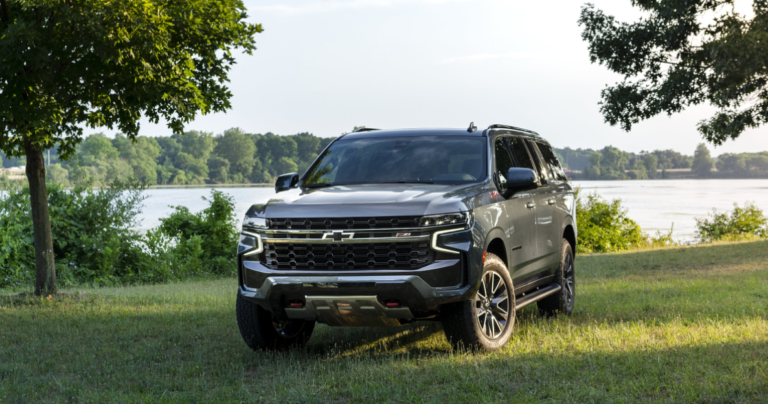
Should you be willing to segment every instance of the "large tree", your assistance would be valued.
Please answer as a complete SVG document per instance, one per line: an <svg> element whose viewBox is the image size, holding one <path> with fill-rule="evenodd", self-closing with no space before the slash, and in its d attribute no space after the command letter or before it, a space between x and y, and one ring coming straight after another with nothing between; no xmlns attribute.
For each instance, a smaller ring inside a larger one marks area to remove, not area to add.
<svg viewBox="0 0 768 404"><path fill-rule="evenodd" d="M692 164L692 172L700 177L706 177L710 175L711 171L715 166L714 160L712 159L709 151L705 144L701 143L697 147L694 154L694 158Z"/></svg>
<svg viewBox="0 0 768 404"><path fill-rule="evenodd" d="M228 161L229 165L228 169L233 182L244 182L250 175L255 164L254 156L256 148L252 140L240 128L233 128L225 130L223 134L216 137L215 142L214 154Z"/></svg>
<svg viewBox="0 0 768 404"><path fill-rule="evenodd" d="M227 110L230 106L231 94L226 85L230 68L235 62L232 51L238 48L249 55L255 48L254 35L262 30L261 26L246 22L246 10L241 0L0 0L0 150L11 156L27 156L26 170L31 197L36 260L36 294L54 293L56 280L43 155L43 150L56 146L64 159L71 156L82 139L84 126L116 128L133 141L137 136L142 115L152 122L165 121L174 133L182 133L184 125L200 114Z"/></svg>
<svg viewBox="0 0 768 404"><path fill-rule="evenodd" d="M601 110L607 122L629 131L633 124L662 113L674 114L689 106L708 102L718 108L718 112L698 124L698 129L705 139L718 146L728 139L736 139L746 128L755 128L768 123L768 0L753 0L754 16L751 20L733 10L734 0L631 0L632 4L642 10L647 16L634 23L621 23L589 4L583 6L579 22L584 28L582 38L588 42L591 61L603 64L610 70L624 76L624 81L602 90Z"/></svg>

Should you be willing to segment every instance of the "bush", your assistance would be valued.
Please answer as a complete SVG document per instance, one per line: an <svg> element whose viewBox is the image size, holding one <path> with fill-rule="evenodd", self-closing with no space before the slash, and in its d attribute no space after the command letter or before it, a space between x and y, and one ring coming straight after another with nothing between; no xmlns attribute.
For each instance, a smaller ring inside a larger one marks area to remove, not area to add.
<svg viewBox="0 0 768 404"><path fill-rule="evenodd" d="M143 187L136 182L126 182L116 181L108 188L96 191L91 188L90 182L78 185L68 192L57 184L48 184L48 197L54 252L57 262L57 274L63 285L76 282L113 283L116 278L130 278L136 262L141 262L142 251L138 244L140 236L131 230L140 211ZM25 282L33 278L35 269L32 219L28 187L8 189L0 202L0 236L3 240L3 252L0 258L0 275L3 281L7 278Z"/></svg>
<svg viewBox="0 0 768 404"><path fill-rule="evenodd" d="M167 218L161 220L160 230L165 234L171 237L175 237L180 246L190 249L192 244L200 243L199 251L202 266L212 273L221 274L235 274L235 256L233 252L238 240L238 235L234 215L234 205L233 198L219 191L212 190L211 198L202 198L210 201L210 207L197 214L190 213L187 207L175 206L176 211Z"/></svg>
<svg viewBox="0 0 768 404"><path fill-rule="evenodd" d="M108 188L94 190L89 180L68 191L56 184L48 184L49 202L57 277L60 285L85 284L99 285L149 283L177 280L200 274L231 274L235 272L234 259L237 233L234 224L234 207L231 198L214 190L211 206L201 213L194 215L182 208L163 221L163 225L142 235L133 230L142 207L144 185L134 180L113 182ZM0 288L32 285L35 277L34 242L28 188L6 188L0 199Z"/></svg>
<svg viewBox="0 0 768 404"><path fill-rule="evenodd" d="M743 208L739 208L738 204L734 204L734 209L730 212L718 213L715 209L711 212L708 218L702 219L696 219L698 229L697 233L701 242L708 242L720 240L736 241L737 240L745 240L768 237L768 221L762 211L752 203L746 203Z"/></svg>
<svg viewBox="0 0 768 404"><path fill-rule="evenodd" d="M579 250L586 253L601 252L614 252L640 248L672 245L676 244L671 237L672 230L668 234L657 233L655 237L651 237L642 231L641 227L634 221L627 217L627 211L621 204L621 199L615 199L609 203L595 193L582 196L580 190L576 189L575 197L578 232L578 246Z"/></svg>

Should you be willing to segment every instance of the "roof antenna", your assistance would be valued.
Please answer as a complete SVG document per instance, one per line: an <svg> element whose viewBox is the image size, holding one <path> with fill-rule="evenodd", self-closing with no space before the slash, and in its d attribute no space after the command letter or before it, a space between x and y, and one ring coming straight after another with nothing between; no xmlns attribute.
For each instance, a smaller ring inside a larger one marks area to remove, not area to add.
<svg viewBox="0 0 768 404"><path fill-rule="evenodd" d="M467 131L471 133L477 130L477 128L474 124L474 122L471 122Z"/></svg>

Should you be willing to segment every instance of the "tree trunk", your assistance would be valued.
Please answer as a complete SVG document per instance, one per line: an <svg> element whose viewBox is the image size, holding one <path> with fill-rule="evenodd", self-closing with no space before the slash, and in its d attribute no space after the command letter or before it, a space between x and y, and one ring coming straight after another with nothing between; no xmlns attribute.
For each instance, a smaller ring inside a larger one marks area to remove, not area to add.
<svg viewBox="0 0 768 404"><path fill-rule="evenodd" d="M29 183L33 221L36 273L35 295L47 295L56 293L56 280L51 227L48 204L48 198L45 178L46 170L42 151L29 146L26 149L27 162L26 173Z"/></svg>

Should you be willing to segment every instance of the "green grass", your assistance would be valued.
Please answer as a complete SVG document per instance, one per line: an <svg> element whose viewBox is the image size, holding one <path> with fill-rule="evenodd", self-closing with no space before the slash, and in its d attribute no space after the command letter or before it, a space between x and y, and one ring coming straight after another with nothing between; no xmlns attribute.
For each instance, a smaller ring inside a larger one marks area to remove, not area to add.
<svg viewBox="0 0 768 404"><path fill-rule="evenodd" d="M0 403L53 402L389 402L655 402L744 403L768 402L768 241L577 257L577 300L574 315L553 319L539 319L533 306L520 312L513 338L502 352L486 354L451 352L438 324L423 323L401 328L332 328L318 325L307 350L284 353L255 353L247 349L238 333L234 314L235 280L220 280L137 287L67 290L73 297L48 300L0 298Z"/></svg>

